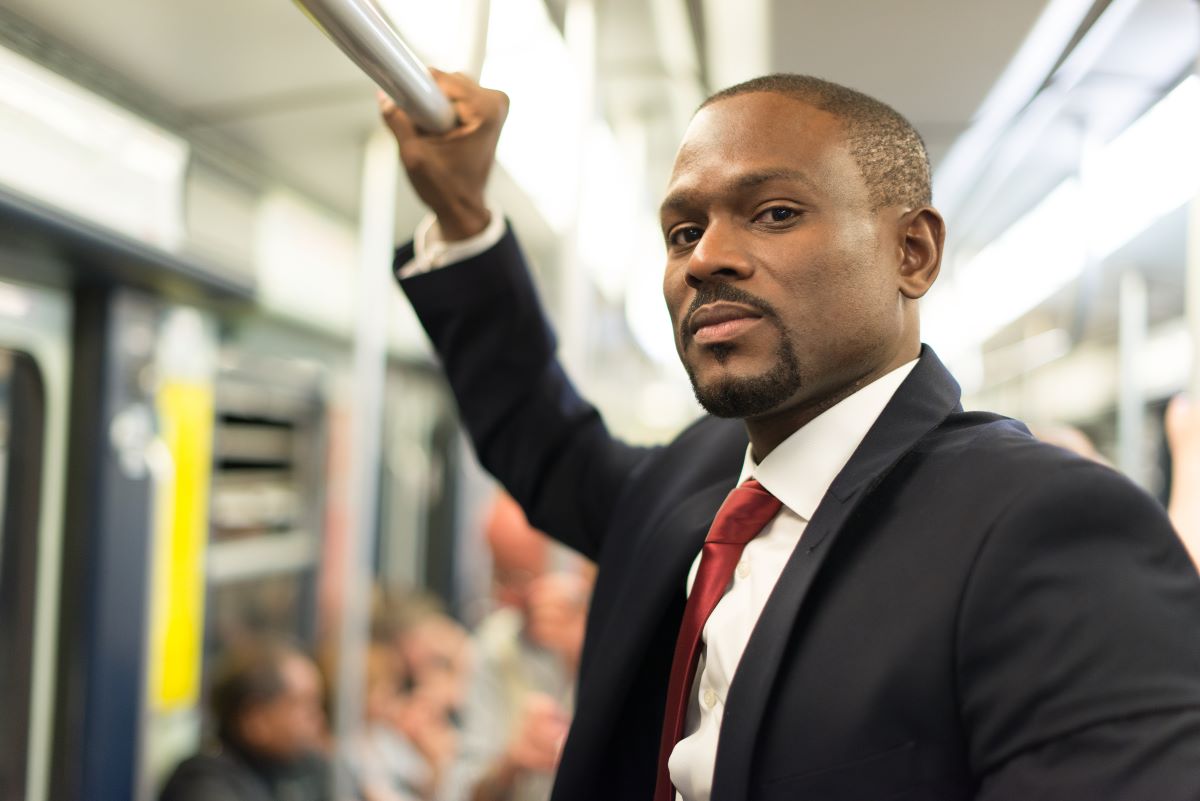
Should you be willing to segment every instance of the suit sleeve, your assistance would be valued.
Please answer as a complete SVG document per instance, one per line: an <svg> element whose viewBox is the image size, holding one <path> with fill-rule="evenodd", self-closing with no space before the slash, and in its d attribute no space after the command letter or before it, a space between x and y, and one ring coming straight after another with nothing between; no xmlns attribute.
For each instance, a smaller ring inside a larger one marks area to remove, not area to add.
<svg viewBox="0 0 1200 801"><path fill-rule="evenodd" d="M439 355L465 424L483 466L499 479L525 510L532 524L595 560L613 508L628 476L648 451L623 444L611 437L596 410L578 395L555 355L556 341L540 306L523 257L510 229L496 246L477 256L400 282ZM407 263L411 255L411 244L397 252L396 267Z"/></svg>
<svg viewBox="0 0 1200 801"><path fill-rule="evenodd" d="M1099 466L1077 463L1056 472L1053 478L1023 492L995 524L977 557L960 610L957 675L972 764L981 781L978 800L1036 799L1138 801L1200 798L1200 581L1159 505L1119 475Z"/></svg>

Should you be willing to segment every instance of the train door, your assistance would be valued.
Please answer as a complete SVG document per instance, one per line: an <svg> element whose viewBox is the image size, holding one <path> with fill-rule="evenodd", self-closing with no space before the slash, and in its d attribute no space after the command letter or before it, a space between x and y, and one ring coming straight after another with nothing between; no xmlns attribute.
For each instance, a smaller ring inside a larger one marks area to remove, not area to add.
<svg viewBox="0 0 1200 801"><path fill-rule="evenodd" d="M70 356L70 301L62 293L0 281L0 710L0 799L39 801L46 796L54 669L54 635L61 542L66 420Z"/></svg>

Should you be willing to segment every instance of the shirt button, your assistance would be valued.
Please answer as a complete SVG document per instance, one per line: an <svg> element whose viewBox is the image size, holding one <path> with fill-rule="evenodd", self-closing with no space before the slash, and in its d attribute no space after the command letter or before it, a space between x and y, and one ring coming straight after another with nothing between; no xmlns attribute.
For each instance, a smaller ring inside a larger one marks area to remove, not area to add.
<svg viewBox="0 0 1200 801"><path fill-rule="evenodd" d="M714 690L710 689L703 690L702 699L703 706L707 709L712 709L715 705L717 701L717 696Z"/></svg>
<svg viewBox="0 0 1200 801"><path fill-rule="evenodd" d="M750 573L750 567L749 562L743 559L738 565L736 571L737 578L745 579Z"/></svg>

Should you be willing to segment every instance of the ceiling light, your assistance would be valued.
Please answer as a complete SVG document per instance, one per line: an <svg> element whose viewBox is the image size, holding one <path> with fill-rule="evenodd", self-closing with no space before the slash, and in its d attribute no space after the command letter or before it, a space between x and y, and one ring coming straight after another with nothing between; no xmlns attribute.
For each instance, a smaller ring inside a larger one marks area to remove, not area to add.
<svg viewBox="0 0 1200 801"><path fill-rule="evenodd" d="M39 65L12 52L0 48L0 152L20 156L0 159L0 183L48 204L138 239L171 250L179 248L183 238L183 183L189 152L188 143Z"/></svg>

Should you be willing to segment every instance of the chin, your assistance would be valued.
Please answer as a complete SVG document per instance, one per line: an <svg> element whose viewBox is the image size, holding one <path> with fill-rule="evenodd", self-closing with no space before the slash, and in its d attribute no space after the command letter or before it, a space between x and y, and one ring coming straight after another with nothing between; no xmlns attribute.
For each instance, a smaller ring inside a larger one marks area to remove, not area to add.
<svg viewBox="0 0 1200 801"><path fill-rule="evenodd" d="M718 417L743 419L762 416L782 407L795 397L804 384L799 364L790 348L781 347L770 365L765 369L739 375L729 369L699 370L689 363L685 364L697 400L708 413ZM701 373L717 372L715 376L709 377ZM717 357L718 365L722 361Z"/></svg>

